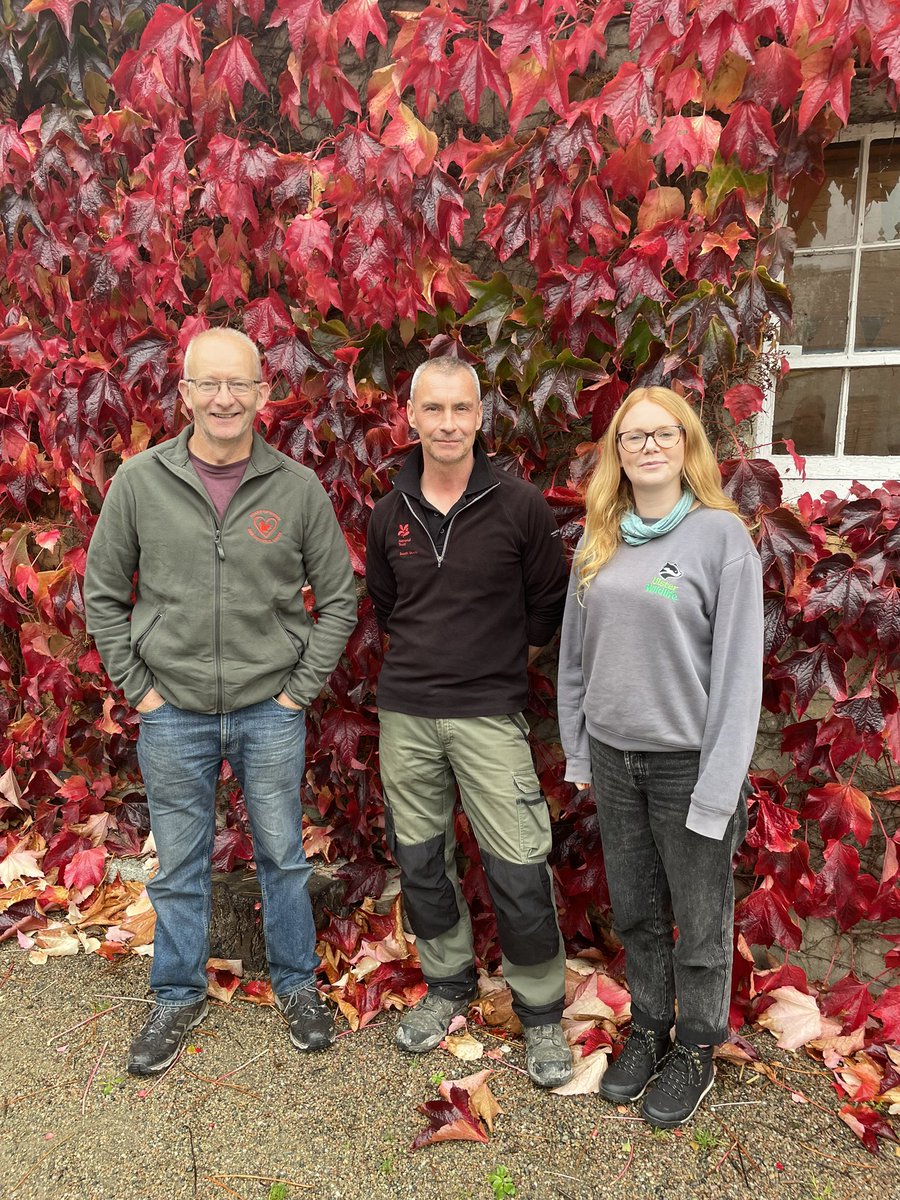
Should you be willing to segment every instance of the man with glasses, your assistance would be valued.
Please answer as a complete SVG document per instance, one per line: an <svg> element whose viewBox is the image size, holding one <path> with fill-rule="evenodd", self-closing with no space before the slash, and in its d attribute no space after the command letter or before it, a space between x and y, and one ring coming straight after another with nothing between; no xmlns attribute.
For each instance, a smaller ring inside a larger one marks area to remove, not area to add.
<svg viewBox="0 0 900 1200"><path fill-rule="evenodd" d="M333 1021L315 986L315 929L307 887L310 869L302 849L300 787L304 766L305 710L334 668L356 620L355 588L346 545L326 493L312 471L270 447L252 425L269 397L256 345L238 330L214 329L198 334L188 345L179 393L193 421L179 436L124 461L109 487L89 549L85 579L86 620L110 677L141 716L138 758L146 790L160 869L147 887L157 915L151 985L156 1002L130 1049L127 1069L136 1076L161 1072L176 1058L189 1031L205 1018L216 784L223 760L229 763L241 786L249 815L263 900L263 922L273 990L295 1046L302 1051L325 1048L334 1041ZM302 590L308 583L314 595L315 622L306 612Z"/></svg>

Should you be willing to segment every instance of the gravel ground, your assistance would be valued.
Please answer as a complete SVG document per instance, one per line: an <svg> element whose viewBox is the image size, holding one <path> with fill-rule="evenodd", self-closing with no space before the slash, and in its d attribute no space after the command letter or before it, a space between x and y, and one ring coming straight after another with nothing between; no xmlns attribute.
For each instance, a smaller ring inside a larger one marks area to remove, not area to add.
<svg viewBox="0 0 900 1200"><path fill-rule="evenodd" d="M109 964L94 955L57 959L35 968L17 948L0 946L0 1190L2 1200L295 1200L482 1200L496 1196L487 1176L503 1165L516 1188L515 1200L688 1200L795 1200L847 1200L900 1197L900 1158L887 1145L879 1159L869 1155L836 1115L841 1103L809 1057L781 1053L766 1035L754 1040L766 1058L788 1064L787 1079L812 1101L804 1105L758 1075L720 1064L716 1088L706 1106L679 1135L653 1133L645 1124L590 1096L560 1097L544 1094L504 1062L468 1065L440 1050L423 1057L405 1056L391 1044L396 1015L386 1015L360 1033L341 1036L331 1052L305 1057L292 1049L276 1012L244 1002L215 1004L194 1038L201 1051L184 1055L160 1081L134 1080L124 1072L127 1043L146 1011L148 963L131 957ZM460 1077L485 1064L498 1067L490 1085L502 1109L489 1143L446 1142L411 1153L409 1145L426 1122L416 1107L439 1096L433 1076ZM522 1068L525 1055L518 1047L508 1061Z"/></svg>

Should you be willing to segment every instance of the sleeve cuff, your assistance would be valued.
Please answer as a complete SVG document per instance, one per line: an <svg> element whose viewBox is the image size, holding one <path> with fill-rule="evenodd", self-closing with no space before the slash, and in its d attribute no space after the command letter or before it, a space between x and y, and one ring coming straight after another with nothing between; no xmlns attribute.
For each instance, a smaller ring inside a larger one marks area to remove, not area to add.
<svg viewBox="0 0 900 1200"><path fill-rule="evenodd" d="M718 841L722 840L734 812L724 813L720 810L713 810L701 807L692 801L690 805L686 825L687 829L700 835Z"/></svg>

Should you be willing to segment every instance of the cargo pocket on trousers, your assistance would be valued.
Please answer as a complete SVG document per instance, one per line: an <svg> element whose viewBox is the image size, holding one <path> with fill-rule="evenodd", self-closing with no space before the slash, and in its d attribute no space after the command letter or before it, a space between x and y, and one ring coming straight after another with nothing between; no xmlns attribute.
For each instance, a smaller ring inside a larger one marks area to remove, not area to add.
<svg viewBox="0 0 900 1200"><path fill-rule="evenodd" d="M481 854L497 921L499 938L504 955L514 964L524 966L536 965L554 958L558 952L560 941L552 899L549 869L545 861L531 864L509 863L482 849Z"/></svg>
<svg viewBox="0 0 900 1200"><path fill-rule="evenodd" d="M547 859L552 846L552 834L547 803L542 793L536 789L536 779L532 776L515 776L514 781L517 795L516 802L516 814L520 855L523 861L530 862Z"/></svg>
<svg viewBox="0 0 900 1200"><path fill-rule="evenodd" d="M404 845L398 841L391 810L385 805L385 835L388 846L400 871L400 879L406 917L410 928L416 936L428 940L448 932L458 924L460 916L456 893L447 875L444 859L446 838L442 834L418 844Z"/></svg>

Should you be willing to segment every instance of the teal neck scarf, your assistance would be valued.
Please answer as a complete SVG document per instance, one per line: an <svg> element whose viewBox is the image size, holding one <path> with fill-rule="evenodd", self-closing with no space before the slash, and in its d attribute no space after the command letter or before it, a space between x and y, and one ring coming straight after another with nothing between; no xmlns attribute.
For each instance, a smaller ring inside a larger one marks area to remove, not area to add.
<svg viewBox="0 0 900 1200"><path fill-rule="evenodd" d="M669 513L651 525L646 524L633 509L623 515L620 522L620 527L623 540L628 544L634 546L642 545L669 532L681 522L691 509L695 501L695 497L689 488L685 487L679 501Z"/></svg>

